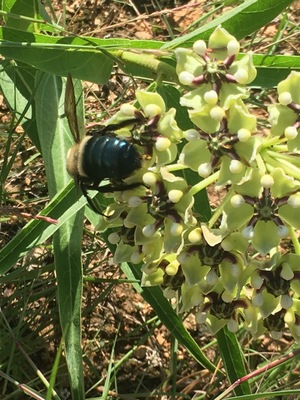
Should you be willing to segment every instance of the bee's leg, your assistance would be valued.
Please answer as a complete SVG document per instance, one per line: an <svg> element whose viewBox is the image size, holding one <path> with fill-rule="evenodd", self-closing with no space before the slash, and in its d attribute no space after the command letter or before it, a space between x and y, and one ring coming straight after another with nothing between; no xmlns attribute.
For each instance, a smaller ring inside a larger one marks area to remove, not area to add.
<svg viewBox="0 0 300 400"><path fill-rule="evenodd" d="M103 216L105 216L97 207L94 202L90 197L88 193L88 190L93 190L97 191L101 193L112 193L118 191L123 191L133 189L142 185L144 185L142 183L138 183L138 182L130 184L124 184L126 183L116 185L108 184L109 185L100 186L89 184L83 183L85 182L80 182L80 187L82 192L86 199L88 204L93 211Z"/></svg>
<svg viewBox="0 0 300 400"><path fill-rule="evenodd" d="M144 184L140 182L137 182L129 184L124 183L116 184L109 184L101 186L84 184L85 190L93 190L97 191L101 193L111 193L120 191L124 191L128 190L133 189L140 186L144 186Z"/></svg>
<svg viewBox="0 0 300 400"><path fill-rule="evenodd" d="M89 189L89 186L82 182L80 182L80 187L82 192L86 199L89 206L92 210L98 214L105 216L96 206L92 199L90 197L88 193L87 189Z"/></svg>
<svg viewBox="0 0 300 400"><path fill-rule="evenodd" d="M133 119L131 119L123 121L119 123L107 125L108 126L102 125L98 126L98 129L92 130L91 131L86 134L88 135L111 135L115 135L115 131L116 131L129 125L136 124L140 120L136 118Z"/></svg>

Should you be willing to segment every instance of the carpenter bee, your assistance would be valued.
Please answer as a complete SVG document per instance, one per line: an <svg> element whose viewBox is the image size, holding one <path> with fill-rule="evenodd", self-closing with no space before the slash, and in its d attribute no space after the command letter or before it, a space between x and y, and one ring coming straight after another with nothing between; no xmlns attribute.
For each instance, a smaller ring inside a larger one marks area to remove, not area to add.
<svg viewBox="0 0 300 400"><path fill-rule="evenodd" d="M105 126L100 126L99 129L87 132L86 136L82 139L80 135L76 113L76 102L73 83L70 75L68 75L66 87L65 104L65 112L75 143L69 150L67 156L67 170L70 175L80 187L91 209L97 213L102 214L97 208L95 204L88 194L88 190L94 190L104 193L127 190L141 185L141 183L126 184L123 180L128 177L137 169L141 168L142 164L141 155L133 144L126 139L122 139L116 136L115 131L129 125L136 123L137 119L132 119L116 124ZM111 183L104 186L99 186L104 179L109 179Z"/></svg>

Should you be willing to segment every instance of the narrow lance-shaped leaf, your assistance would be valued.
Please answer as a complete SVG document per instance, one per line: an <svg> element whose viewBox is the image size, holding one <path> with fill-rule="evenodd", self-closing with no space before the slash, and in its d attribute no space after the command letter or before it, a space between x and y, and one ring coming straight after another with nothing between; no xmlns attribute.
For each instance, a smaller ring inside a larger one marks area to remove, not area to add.
<svg viewBox="0 0 300 400"><path fill-rule="evenodd" d="M81 346L81 310L82 288L81 243L83 224L83 210L65 222L54 235L54 250L58 287L58 300L61 324L65 345L66 356L73 398L80 400L84 398L84 385ZM41 73L37 78L39 83L36 98L37 107L36 114L42 152L45 163L50 195L52 196L69 182L70 178L67 173L65 166L67 150L73 143L64 110L65 88L65 81L53 75Z"/></svg>

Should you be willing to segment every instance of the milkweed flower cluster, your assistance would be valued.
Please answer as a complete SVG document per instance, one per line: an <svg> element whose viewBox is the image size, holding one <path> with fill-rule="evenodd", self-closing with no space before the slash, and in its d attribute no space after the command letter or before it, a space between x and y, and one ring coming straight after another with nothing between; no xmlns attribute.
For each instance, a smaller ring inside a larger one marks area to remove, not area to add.
<svg viewBox="0 0 300 400"><path fill-rule="evenodd" d="M110 242L116 244L115 262L142 263L143 277L142 284L146 286L160 285L167 298L178 298L182 312L193 311L199 323L205 323L213 334L226 325L232 331L236 331L241 324L255 336L268 332L276 339L288 328L296 340L300 340L300 250L297 233L300 228L300 134L300 72L293 72L278 85L278 103L269 106L269 132L260 128L255 117L246 104L249 93L248 85L257 77L250 52L238 58L240 47L236 39L219 26L211 35L207 44L201 40L194 43L193 49L179 48L175 50L177 75L181 86L180 106L187 111L191 127L183 131L175 108L168 108L162 96L156 92L141 90L136 91L137 107L126 103L108 123L115 123L136 117L137 126L122 128L121 134L126 136L135 135L147 154L144 158L143 167L125 181L129 183L137 181L143 183L138 188L110 194L114 200L104 213L106 217L99 223L99 229L114 228L109 237ZM202 217L201 195L208 186L208 198L214 187L218 190L220 200L208 221Z"/></svg>

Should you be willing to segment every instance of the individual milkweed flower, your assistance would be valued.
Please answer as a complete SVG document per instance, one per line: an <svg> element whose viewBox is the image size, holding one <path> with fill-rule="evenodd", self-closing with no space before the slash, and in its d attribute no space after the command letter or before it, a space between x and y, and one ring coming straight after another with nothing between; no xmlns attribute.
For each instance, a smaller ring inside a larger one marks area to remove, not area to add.
<svg viewBox="0 0 300 400"><path fill-rule="evenodd" d="M167 110L163 98L157 93L139 89L136 92L136 98L141 108L139 109L129 104L123 105L115 115L107 121L107 124L117 124L127 119L133 119L133 131L131 131L132 127L126 127L127 131L123 127L124 135L128 137L132 136L135 143L145 147L152 156L152 164L159 166L167 164L175 160L177 153L177 144L182 140L182 130L178 127L176 119L176 111L174 107ZM148 167L150 166L148 162Z"/></svg>
<svg viewBox="0 0 300 400"><path fill-rule="evenodd" d="M196 227L185 236L185 245L182 250L178 255L178 259L185 279L186 290L185 288L186 297L182 301L184 311L193 305L186 302L190 297L188 293L189 287L193 292L193 288L196 284L203 295L212 291L217 284L222 289L223 295L227 299L232 298L241 290L240 281L240 276L245 266L245 260L241 253L235 250L231 251L227 251L222 247L221 238L213 245L208 243L205 238L209 239L209 235L206 231L202 236L195 235L193 231L198 229ZM198 241L194 240L194 236L198 236ZM201 229L205 231L204 226Z"/></svg>
<svg viewBox="0 0 300 400"><path fill-rule="evenodd" d="M251 53L247 54L240 60L235 60L239 50L239 44L236 39L221 27L217 27L210 37L208 43L208 49L203 41L196 41L192 49L179 48L175 50L177 62L176 69L180 82L184 85L193 87L191 95L194 100L194 108L201 110L203 105L205 105L205 98L204 94L212 90L216 92L220 102L220 106L226 110L233 98L236 100L248 97L248 92L244 85L249 83L256 77L256 71L253 65ZM183 105L185 101L185 95L182 99ZM197 105L196 99L200 100ZM190 102L189 107L193 107ZM187 93L187 101L189 95Z"/></svg>
<svg viewBox="0 0 300 400"><path fill-rule="evenodd" d="M167 289L168 297L170 293L170 289L173 291L177 291L181 286L184 281L184 278L180 267L180 263L178 262L176 253L166 254L162 251L159 256L151 261L144 264L142 268L143 273L142 280L142 286L154 286L161 285L162 289Z"/></svg>
<svg viewBox="0 0 300 400"><path fill-rule="evenodd" d="M298 255L288 253L282 256L278 251L269 259L255 262L256 269L251 274L251 281L252 285L255 289L252 296L252 302L254 306L258 307L260 312L264 319L268 317L270 314L278 312L281 308L285 310L293 307L294 298L298 298L300 292L299 289L300 267L300 256Z"/></svg>
<svg viewBox="0 0 300 400"><path fill-rule="evenodd" d="M300 184L299 182L286 175L280 168L276 168L268 175L262 175L258 169L252 169L244 179L243 183L234 186L235 194L224 208L224 221L229 230L233 231L237 229L242 230L244 236L251 241L254 248L261 252L262 254L266 254L279 244L282 238L288 236L290 226L295 229L300 229L300 216L299 212L300 202L298 201Z"/></svg>
<svg viewBox="0 0 300 400"><path fill-rule="evenodd" d="M216 124L212 120L211 116L207 115L203 112L189 111L190 117L196 128L185 132L185 136L188 140L181 152L179 156L178 162L198 172L200 176L207 177L216 168L220 169L219 184L226 184L240 181L245 172L245 167L255 164L256 156L256 152L259 146L260 142L257 138L251 138L251 133L255 131L256 127L256 118L249 114L243 103L233 102L222 120ZM192 130L193 135L189 134ZM246 138L246 131L248 134Z"/></svg>
<svg viewBox="0 0 300 400"><path fill-rule="evenodd" d="M226 325L230 331L235 332L238 330L240 322L247 320L249 326L252 321L248 321L248 317L251 313L245 314L245 310L251 306L248 299L244 295L236 299L229 301L223 299L223 293L218 290L214 290L206 295L196 314L196 322L205 324L213 335Z"/></svg>

